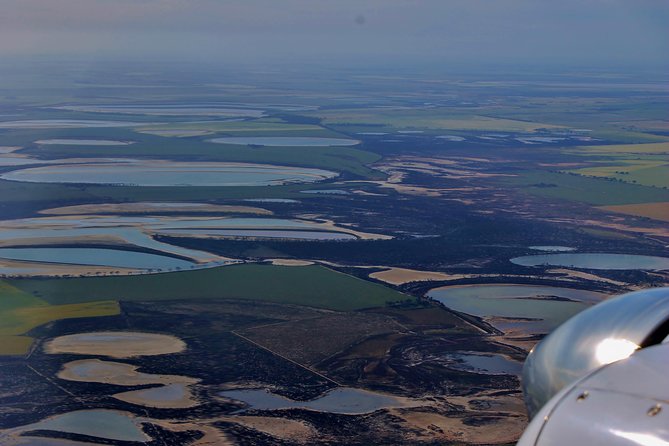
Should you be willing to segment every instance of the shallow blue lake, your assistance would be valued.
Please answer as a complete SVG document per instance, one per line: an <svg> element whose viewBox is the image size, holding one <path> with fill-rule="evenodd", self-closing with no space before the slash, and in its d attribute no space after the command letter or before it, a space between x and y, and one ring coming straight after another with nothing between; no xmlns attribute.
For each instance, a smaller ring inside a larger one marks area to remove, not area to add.
<svg viewBox="0 0 669 446"><path fill-rule="evenodd" d="M99 266L123 267L127 268L150 269L189 268L195 264L188 261L170 257L146 253L112 249L80 248L0 248L0 258L15 260L65 264Z"/></svg>
<svg viewBox="0 0 669 446"><path fill-rule="evenodd" d="M223 137L210 140L212 143L242 145L279 146L289 147L306 146L351 146L359 144L361 142L353 139L335 138L309 137Z"/></svg>
<svg viewBox="0 0 669 446"><path fill-rule="evenodd" d="M279 185L289 183L307 183L319 181L337 176L335 172L318 169L267 165L216 163L186 163L159 161L139 162L94 164L55 165L16 170L2 174L0 178L13 181L47 183L101 184L135 186L258 186Z"/></svg>
<svg viewBox="0 0 669 446"><path fill-rule="evenodd" d="M221 396L246 403L250 408L260 410L274 410L298 408L324 412L344 414L363 414L390 407L398 407L402 405L400 401L394 397L358 389L342 387L328 392L318 398L307 401L297 401L275 394L263 389L241 390L232 390L220 392Z"/></svg>
<svg viewBox="0 0 669 446"><path fill-rule="evenodd" d="M603 294L587 291L555 287L515 285L470 285L472 286L442 287L433 289L428 292L427 296L442 303L447 307L457 311L480 317L489 318L527 319L528 328L537 332L548 332L572 316L585 309L590 305L605 299ZM492 324L497 327L502 327L496 323ZM569 299L571 300L559 300L555 298Z"/></svg>
<svg viewBox="0 0 669 446"><path fill-rule="evenodd" d="M652 256L620 254L594 253L575 253L573 254L555 254L535 255L518 257L511 259L511 262L518 265L531 267L547 265L588 269L615 270L665 270L669 269L669 258Z"/></svg>
<svg viewBox="0 0 669 446"><path fill-rule="evenodd" d="M206 235L226 237L271 238L283 239L316 240L353 240L357 239L354 235L345 233L330 232L322 231L297 231L275 230L235 230L211 229L207 230L199 229L183 229L181 230L162 230L160 234L177 235L187 235L191 236Z"/></svg>
<svg viewBox="0 0 669 446"><path fill-rule="evenodd" d="M128 442L144 442L151 439L142 430L140 425L130 413L111 410L96 409L71 412L49 418L26 427L32 430L44 430L71 433Z"/></svg>
<svg viewBox="0 0 669 446"><path fill-rule="evenodd" d="M511 360L501 355L487 354L475 352L458 352L447 355L447 359L454 361L448 367L453 369L473 372L483 374L490 374L495 375L499 374L520 375L522 371L523 363Z"/></svg>

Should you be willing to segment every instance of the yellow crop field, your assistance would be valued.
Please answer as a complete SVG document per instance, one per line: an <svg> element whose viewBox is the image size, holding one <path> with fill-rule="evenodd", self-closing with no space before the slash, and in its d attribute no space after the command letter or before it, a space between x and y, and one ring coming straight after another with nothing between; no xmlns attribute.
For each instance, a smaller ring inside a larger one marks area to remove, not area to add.
<svg viewBox="0 0 669 446"><path fill-rule="evenodd" d="M318 116L324 119L326 124L341 124L356 123L387 126L397 128L414 128L448 130L493 131L530 132L546 128L561 128L561 126L549 124L476 115L456 115L442 110L430 108L422 109L399 109L361 109L341 110L318 112Z"/></svg>
<svg viewBox="0 0 669 446"><path fill-rule="evenodd" d="M669 222L669 202L661 202L659 203L648 203L624 205L604 206L599 209L630 215L645 217L657 220Z"/></svg>
<svg viewBox="0 0 669 446"><path fill-rule="evenodd" d="M0 355L20 355L28 352L33 340L27 336L23 336L32 329L41 325L57 320L73 318L117 315L121 312L117 301L103 301L61 305L51 305L44 301L20 290L4 282L0 282L0 333Z"/></svg>
<svg viewBox="0 0 669 446"><path fill-rule="evenodd" d="M582 146L573 151L579 153L588 154L588 152L594 152L598 154L606 153L617 154L625 153L634 154L662 154L669 153L669 142L662 142L658 143L632 144L607 145L591 146Z"/></svg>
<svg viewBox="0 0 669 446"><path fill-rule="evenodd" d="M11 356L25 355L29 350L34 340L32 338L25 336L10 336L0 335L0 355L13 355Z"/></svg>
<svg viewBox="0 0 669 446"><path fill-rule="evenodd" d="M666 161L662 161L643 159L637 160L621 160L617 163L613 165L609 163L599 166L578 169L569 171L571 173L575 173L581 175L615 179L623 182L655 187L669 187L669 165Z"/></svg>

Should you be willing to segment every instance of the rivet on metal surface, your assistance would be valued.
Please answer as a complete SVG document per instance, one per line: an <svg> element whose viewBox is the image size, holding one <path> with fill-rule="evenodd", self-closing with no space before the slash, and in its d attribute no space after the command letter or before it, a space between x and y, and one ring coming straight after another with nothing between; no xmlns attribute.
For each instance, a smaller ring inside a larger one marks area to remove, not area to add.
<svg viewBox="0 0 669 446"><path fill-rule="evenodd" d="M648 410L647 415L652 417L658 415L662 410L662 408L660 404L656 404L656 405L652 407Z"/></svg>
<svg viewBox="0 0 669 446"><path fill-rule="evenodd" d="M589 394L589 392L588 391L584 391L577 397L577 401L583 401L588 398Z"/></svg>

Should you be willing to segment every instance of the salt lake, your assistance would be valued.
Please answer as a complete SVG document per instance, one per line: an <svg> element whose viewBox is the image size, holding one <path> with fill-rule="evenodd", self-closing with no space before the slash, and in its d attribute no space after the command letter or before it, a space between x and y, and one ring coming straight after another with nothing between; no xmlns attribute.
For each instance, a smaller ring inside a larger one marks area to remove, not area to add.
<svg viewBox="0 0 669 446"><path fill-rule="evenodd" d="M35 144L44 145L70 145L93 146L104 146L127 145L135 143L131 141L103 140L97 139L47 139L45 140L41 140L35 141Z"/></svg>
<svg viewBox="0 0 669 446"><path fill-rule="evenodd" d="M181 352L186 349L186 344L180 339L174 336L154 333L119 331L101 331L97 332L81 333L61 336L48 341L44 346L44 350L50 354L61 354L65 353L87 355L98 355L119 358L130 358L140 356L147 356L162 355Z"/></svg>
<svg viewBox="0 0 669 446"><path fill-rule="evenodd" d="M132 127L140 125L145 125L145 123L118 121L88 120L62 119L44 119L42 120L31 120L9 121L0 122L0 128L14 128L19 129L23 128L30 129L67 128L103 128L126 127Z"/></svg>
<svg viewBox="0 0 669 446"><path fill-rule="evenodd" d="M252 409L261 410L276 410L297 408L325 412L344 414L363 414L386 408L399 407L406 405L400 398L369 391L344 387L340 387L330 391L315 399L307 401L298 401L287 398L263 389L233 390L224 391L219 393L223 397L243 402Z"/></svg>
<svg viewBox="0 0 669 446"><path fill-rule="evenodd" d="M585 309L590 305L604 299L605 295L595 292L557 287L501 284L502 285L483 285L449 286L436 288L429 291L427 296L454 310L472 315L489 319L495 318L526 319L528 328L537 332L548 332L572 316ZM500 328L494 321L493 326Z"/></svg>
<svg viewBox="0 0 669 446"><path fill-rule="evenodd" d="M22 169L4 173L0 177L6 180L26 182L76 184L99 184L141 186L260 186L279 185L289 183L310 183L336 177L337 173L319 169L256 164L228 163L149 161L131 161L122 163L61 165L55 165Z"/></svg>
<svg viewBox="0 0 669 446"><path fill-rule="evenodd" d="M473 372L481 374L502 375L520 375L522 371L523 363L509 359L500 355L488 354L477 352L457 352L446 355L446 359L454 361L447 366L453 369Z"/></svg>
<svg viewBox="0 0 669 446"><path fill-rule="evenodd" d="M337 138L311 137L223 137L210 140L210 142L221 144L247 145L296 147L311 146L351 146L359 144L360 141L351 139Z"/></svg>
<svg viewBox="0 0 669 446"><path fill-rule="evenodd" d="M24 431L44 430L76 434L127 442L145 442L152 439L142 431L140 422L130 413L120 411L101 409L76 411L54 416L34 424L23 427Z"/></svg>
<svg viewBox="0 0 669 446"><path fill-rule="evenodd" d="M652 256L640 255L597 253L577 253L573 254L555 254L535 255L512 258L511 262L518 265L531 267L548 265L587 269L606 270L665 270L669 269L669 258Z"/></svg>
<svg viewBox="0 0 669 446"><path fill-rule="evenodd" d="M189 261L167 256L117 249L44 247L46 248L0 248L0 258L14 260L77 265L106 266L124 268L149 269L174 269L178 268L187 269L196 264Z"/></svg>
<svg viewBox="0 0 669 446"><path fill-rule="evenodd" d="M222 237L241 238L269 238L284 239L307 240L354 240L358 238L353 235L345 233L330 232L322 231L296 231L274 230L219 230L213 229L207 230L187 229L181 230L163 230L160 234L174 235L203 236L201 235Z"/></svg>

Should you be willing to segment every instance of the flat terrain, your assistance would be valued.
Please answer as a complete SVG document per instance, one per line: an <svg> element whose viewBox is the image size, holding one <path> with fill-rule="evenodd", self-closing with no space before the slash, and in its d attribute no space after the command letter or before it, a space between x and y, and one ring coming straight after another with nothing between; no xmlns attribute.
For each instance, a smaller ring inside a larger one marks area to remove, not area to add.
<svg viewBox="0 0 669 446"><path fill-rule="evenodd" d="M212 299L229 298L267 301L302 305L339 310L352 310L380 306L393 302L401 302L411 298L389 288L368 282L319 266L308 266L298 267L267 265L233 265L224 267L184 272L118 277L55 279L27 279L9 280L10 284L30 295L34 295L52 304L69 304L112 299L124 301Z"/></svg>
<svg viewBox="0 0 669 446"><path fill-rule="evenodd" d="M316 72L306 66L280 72L209 66L163 68L148 62L132 66L68 66L54 63L1 79L0 172L0 186L1 255L32 260L0 259L0 444L44 442L158 446L253 445L512 445L527 424L519 375L527 351L568 316L611 295L669 284L668 270L648 270L621 260L644 256L662 265L669 256L667 168L669 148L666 79L658 73L514 73L507 70L475 74L394 68L392 74L356 68ZM249 172L229 168L231 162L281 166L281 184L249 185ZM520 291L520 295L440 299L433 290L486 290L491 286ZM596 262L565 266L517 262L520 257L569 253ZM169 183L121 174L157 165L169 171ZM104 184L71 183L48 172L76 171L80 181L104 170ZM210 163L226 163L226 183L198 183L211 173ZM306 169L326 170L314 183L302 183ZM50 183L19 181L31 178L29 169L39 169ZM159 263L127 268L142 257Z"/></svg>

